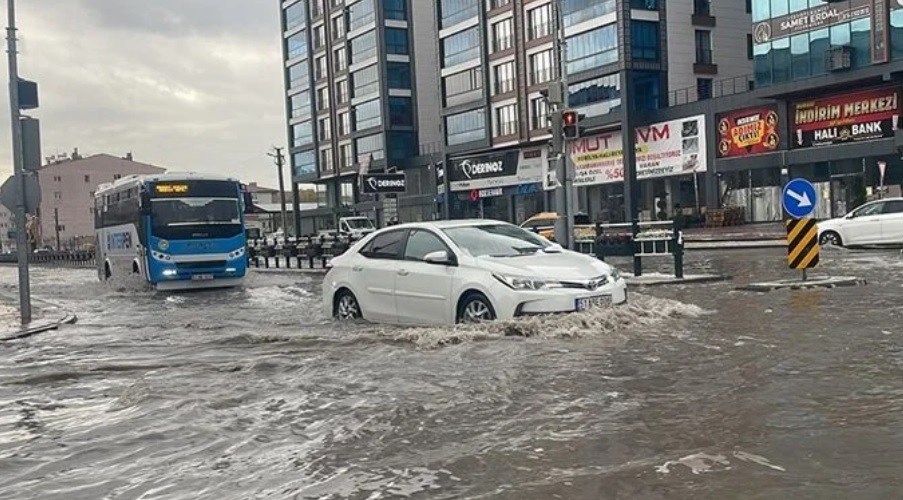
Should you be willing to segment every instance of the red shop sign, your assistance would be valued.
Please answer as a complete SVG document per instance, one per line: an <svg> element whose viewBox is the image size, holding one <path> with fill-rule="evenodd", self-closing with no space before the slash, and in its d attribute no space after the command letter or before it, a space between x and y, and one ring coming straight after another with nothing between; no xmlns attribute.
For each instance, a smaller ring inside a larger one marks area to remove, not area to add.
<svg viewBox="0 0 903 500"><path fill-rule="evenodd" d="M791 140L793 148L801 148L872 140L892 137L899 124L900 108L900 93L898 88L884 88L838 95L796 103L791 106L792 132Z"/></svg>
<svg viewBox="0 0 903 500"><path fill-rule="evenodd" d="M717 158L726 158L765 153L776 150L779 145L779 118L776 106L773 105L734 111L717 115Z"/></svg>

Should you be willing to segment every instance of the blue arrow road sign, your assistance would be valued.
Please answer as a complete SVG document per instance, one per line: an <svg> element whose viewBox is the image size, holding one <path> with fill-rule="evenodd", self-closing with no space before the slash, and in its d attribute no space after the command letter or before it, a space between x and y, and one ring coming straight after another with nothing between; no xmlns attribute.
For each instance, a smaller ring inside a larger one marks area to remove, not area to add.
<svg viewBox="0 0 903 500"><path fill-rule="evenodd" d="M792 217L798 219L807 217L813 213L817 202L817 198L815 188L808 180L800 178L790 180L783 189L782 202L785 211Z"/></svg>

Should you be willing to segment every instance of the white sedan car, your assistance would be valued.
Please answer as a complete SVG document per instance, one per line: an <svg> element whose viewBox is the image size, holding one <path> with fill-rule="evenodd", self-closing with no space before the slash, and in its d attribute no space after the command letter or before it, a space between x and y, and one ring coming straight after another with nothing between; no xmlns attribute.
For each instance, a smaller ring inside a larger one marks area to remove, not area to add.
<svg viewBox="0 0 903 500"><path fill-rule="evenodd" d="M887 198L881 200L869 202L855 209L842 218L832 219L818 223L819 241L821 245L849 246L872 245L898 245L903 244L903 198Z"/></svg>
<svg viewBox="0 0 903 500"><path fill-rule="evenodd" d="M534 315L580 311L595 307L625 303L627 299L626 282L614 268L593 257L566 250L535 234L508 223L481 219L473 220L425 222L400 225L380 230L368 236L334 259L323 283L323 296L326 312L341 320L362 318L373 322L416 325L469 323Z"/></svg>

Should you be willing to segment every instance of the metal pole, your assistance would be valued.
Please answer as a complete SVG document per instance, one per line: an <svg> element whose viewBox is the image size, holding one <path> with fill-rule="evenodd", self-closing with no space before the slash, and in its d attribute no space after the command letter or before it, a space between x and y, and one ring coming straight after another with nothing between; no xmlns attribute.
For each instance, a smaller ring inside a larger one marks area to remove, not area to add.
<svg viewBox="0 0 903 500"><path fill-rule="evenodd" d="M301 225L300 204L300 191L298 183L292 180L292 202L293 226L294 236L297 238L301 236L302 229Z"/></svg>
<svg viewBox="0 0 903 500"><path fill-rule="evenodd" d="M18 87L17 44L14 0L8 0L8 24L7 33L9 76L9 94L10 100L14 169L15 182L19 193L15 213L17 232L16 237L20 304L20 316L22 324L30 323L32 318L28 264L29 249L26 232L27 221L26 219L25 180Z"/></svg>
<svg viewBox="0 0 903 500"><path fill-rule="evenodd" d="M54 226L55 232L56 248L57 252L61 250L60 236L59 217L58 208L54 208Z"/></svg>
<svg viewBox="0 0 903 500"><path fill-rule="evenodd" d="M278 170L278 178L280 194L281 206L282 230L287 234L289 230L287 220L287 211L284 181L284 157L282 151L283 148L275 147L275 154L270 156L275 158L276 163Z"/></svg>
<svg viewBox="0 0 903 500"><path fill-rule="evenodd" d="M556 189L555 198L556 211L560 221L563 216L563 222L556 225L556 239L564 247L573 250L575 246L574 237L574 212L575 196L573 183L574 175L574 170L570 160L568 141L562 135L559 153L556 163L556 173L560 186ZM553 134L562 134L561 126L560 111L567 109L569 105L568 76L567 65L567 45L561 5L561 0L555 0L552 5L554 12L554 27L555 33L553 38L554 48L557 57L559 73L556 85L560 85L562 105L557 113L558 117L557 124L553 122ZM558 228L564 229L559 234Z"/></svg>

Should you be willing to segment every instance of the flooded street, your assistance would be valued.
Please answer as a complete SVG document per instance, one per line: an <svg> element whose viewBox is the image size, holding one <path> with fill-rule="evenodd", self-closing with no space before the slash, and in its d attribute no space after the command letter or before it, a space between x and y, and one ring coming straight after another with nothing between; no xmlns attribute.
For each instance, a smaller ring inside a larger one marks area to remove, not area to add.
<svg viewBox="0 0 903 500"><path fill-rule="evenodd" d="M825 250L819 273L867 278L868 286L761 294L733 291L738 284L789 276L782 250L691 252L687 269L729 273L734 281L632 291L630 306L578 315L457 329L336 325L321 312L318 274L254 273L244 289L168 295L98 283L94 270L33 269L35 306L54 305L78 314L78 324L20 341L0 343L0 499L460 499L767 499L900 498L903 484L903 261L899 252ZM0 266L0 297L15 297L15 268Z"/></svg>

